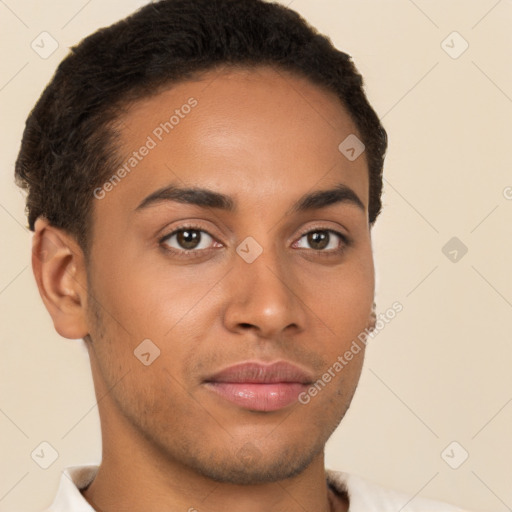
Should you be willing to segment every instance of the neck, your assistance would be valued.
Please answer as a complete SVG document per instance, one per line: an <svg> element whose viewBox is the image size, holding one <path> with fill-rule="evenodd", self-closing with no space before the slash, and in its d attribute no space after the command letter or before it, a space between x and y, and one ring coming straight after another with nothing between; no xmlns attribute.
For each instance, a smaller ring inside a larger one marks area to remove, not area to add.
<svg viewBox="0 0 512 512"><path fill-rule="evenodd" d="M168 464L168 471L163 470L160 466L148 464L136 457L131 456L127 464L126 451L122 463L111 456L104 459L93 482L82 494L93 508L99 512L113 512L121 510L156 512L182 510L192 512L219 512L227 510L235 512L271 512L276 511L302 512L307 509L321 512L348 511L348 503L327 488L322 456L305 471L297 477L276 482L263 484L242 486L216 482L204 478L199 475L189 475L172 464Z"/></svg>
<svg viewBox="0 0 512 512"><path fill-rule="evenodd" d="M301 512L311 510L322 512L348 511L348 502L328 489L324 464L324 456L321 452L304 471L295 477L269 483L250 485L236 485L229 483L213 481L162 455L162 451L135 433L130 434L102 421L103 443L102 463L94 480L82 494L94 509L100 512L112 512L121 510L157 512L182 510L192 512L269 512L278 511Z"/></svg>

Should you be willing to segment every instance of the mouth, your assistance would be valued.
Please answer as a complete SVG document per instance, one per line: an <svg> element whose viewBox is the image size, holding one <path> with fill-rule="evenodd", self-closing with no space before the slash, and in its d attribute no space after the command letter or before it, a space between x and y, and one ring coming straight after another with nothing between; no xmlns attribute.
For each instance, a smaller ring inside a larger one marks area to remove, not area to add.
<svg viewBox="0 0 512 512"><path fill-rule="evenodd" d="M205 387L219 396L239 407L250 410L267 412L279 410L292 404L297 401L298 397L313 381L313 375L293 364L283 361L279 361L271 364L258 362L246 362L231 366L211 376L204 380Z"/></svg>

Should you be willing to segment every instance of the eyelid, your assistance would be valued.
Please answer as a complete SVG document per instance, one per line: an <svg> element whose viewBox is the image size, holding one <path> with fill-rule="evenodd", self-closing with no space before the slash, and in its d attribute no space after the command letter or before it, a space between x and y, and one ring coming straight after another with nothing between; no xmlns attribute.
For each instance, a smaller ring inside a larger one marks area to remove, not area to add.
<svg viewBox="0 0 512 512"><path fill-rule="evenodd" d="M319 250L298 248L301 250L309 250L319 254L331 255L339 253L344 250L347 246L351 245L351 240L346 234L339 231L324 224L318 224L309 227L301 231L300 235L294 239L292 245L296 243L303 237L311 232L322 231L335 234L341 238L344 247L328 250ZM205 233L209 236L218 244L225 245L201 225L190 222L184 222L165 234L159 238L158 243L160 246L164 245L163 242L179 232L187 229L199 231ZM194 257L198 257L219 248L220 247L210 247L206 249L178 249L167 246L164 250L179 257L182 256L187 258Z"/></svg>
<svg viewBox="0 0 512 512"><path fill-rule="evenodd" d="M348 235L342 232L337 229L327 226L324 224L319 224L317 225L313 225L302 231L298 238L300 238L305 235L317 231L324 231L337 234L348 244L351 241Z"/></svg>
<svg viewBox="0 0 512 512"><path fill-rule="evenodd" d="M310 233L319 232L321 231L336 235L341 241L341 242L337 248L325 250L319 250L297 247L296 250L302 251L313 254L316 257L323 257L327 258L332 257L340 257L352 244L352 240L345 234L337 230L323 226L311 227L301 234L297 240L292 245L298 244L302 238Z"/></svg>
<svg viewBox="0 0 512 512"><path fill-rule="evenodd" d="M165 245L164 241L177 234L177 233L188 229L205 233L213 239L217 243L224 245L223 243L218 240L216 236L212 235L208 230L198 224L194 224L193 222L185 222L169 231L158 239L159 246ZM182 255L187 256L191 254L198 255L205 254L206 252L219 248L217 247L212 247L205 249L178 249L168 246L163 249L178 256Z"/></svg>

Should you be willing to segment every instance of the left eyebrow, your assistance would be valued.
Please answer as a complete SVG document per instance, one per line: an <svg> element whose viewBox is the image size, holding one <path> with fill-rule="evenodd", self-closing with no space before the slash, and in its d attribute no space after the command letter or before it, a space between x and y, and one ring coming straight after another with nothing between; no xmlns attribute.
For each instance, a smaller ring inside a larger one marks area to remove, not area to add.
<svg viewBox="0 0 512 512"><path fill-rule="evenodd" d="M163 202L173 201L185 204L190 204L205 208L212 208L232 212L236 212L237 208L235 199L228 195L215 191L204 188L196 187L192 187L184 188L173 184L157 190L149 195L136 207L135 211L140 211ZM331 189L325 190L319 190L306 194L297 200L286 214L301 213L307 211L324 208L339 203L346 203L354 205L365 212L365 207L363 203L354 191L346 185L340 183Z"/></svg>
<svg viewBox="0 0 512 512"><path fill-rule="evenodd" d="M356 193L348 186L340 183L333 188L328 190L323 190L312 192L301 197L291 208L287 213L288 214L299 213L311 210L324 208L339 203L346 203L354 205L361 209L364 213L365 209L365 206Z"/></svg>

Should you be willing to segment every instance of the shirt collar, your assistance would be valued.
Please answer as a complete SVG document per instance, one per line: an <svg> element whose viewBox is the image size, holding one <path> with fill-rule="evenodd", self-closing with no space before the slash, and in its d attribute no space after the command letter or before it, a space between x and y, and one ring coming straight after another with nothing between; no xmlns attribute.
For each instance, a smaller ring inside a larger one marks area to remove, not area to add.
<svg viewBox="0 0 512 512"><path fill-rule="evenodd" d="M88 465L84 466L67 467L62 473L57 494L48 512L94 512L94 510L81 493L80 490L86 488L93 480L99 468L99 465Z"/></svg>

